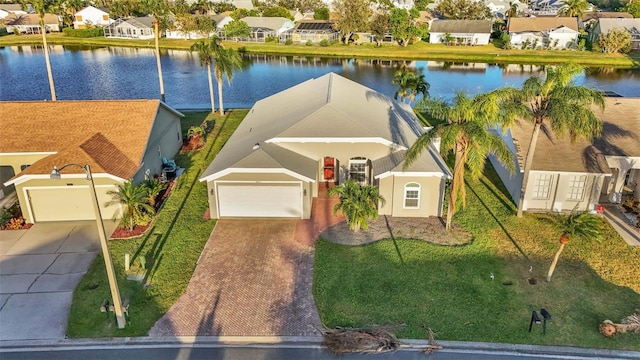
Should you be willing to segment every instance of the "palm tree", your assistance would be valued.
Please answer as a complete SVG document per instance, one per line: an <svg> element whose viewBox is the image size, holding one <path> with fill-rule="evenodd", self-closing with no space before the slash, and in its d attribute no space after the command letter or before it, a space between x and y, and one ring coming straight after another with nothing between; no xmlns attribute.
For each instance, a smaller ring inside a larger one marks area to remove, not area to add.
<svg viewBox="0 0 640 360"><path fill-rule="evenodd" d="M417 95L422 94L424 99L429 96L428 91L431 85L426 81L421 69L413 71L403 65L394 75L392 82L394 85L398 85L398 89L394 94L394 99L400 98L403 103L407 98L410 103L414 102Z"/></svg>
<svg viewBox="0 0 640 360"><path fill-rule="evenodd" d="M166 185L160 181L155 179L149 179L144 181L141 185L144 189L146 193L147 197L147 202L151 207L155 208L156 202L156 198L166 187Z"/></svg>
<svg viewBox="0 0 640 360"><path fill-rule="evenodd" d="M435 138L441 138L441 150L446 151L451 151L454 155L453 177L450 192L447 214L446 229L450 230L452 218L456 210L458 195L462 198L463 207L466 207L465 172L465 164L470 169L472 179L481 176L488 154L494 154L502 164L513 170L514 164L513 155L499 135L489 131L492 127L509 125L515 117L514 108L502 103L502 93L509 90L497 90L489 93L476 95L472 98L459 91L451 103L442 100L432 99L424 99L416 105L416 109L423 111L444 122L436 126L431 130L421 135L405 154L405 168L418 159L423 150L429 147Z"/></svg>
<svg viewBox="0 0 640 360"><path fill-rule="evenodd" d="M381 196L377 187L370 185L366 185L362 186L352 180L348 180L341 185L329 189L328 194L331 196L338 195L340 202L334 206L333 211L334 215L341 211L345 216L351 230L358 232L361 228L368 231L368 225L367 221L370 219L376 220L378 216L378 211L377 207L379 202L385 204L385 199Z"/></svg>
<svg viewBox="0 0 640 360"><path fill-rule="evenodd" d="M239 54L233 49L227 49L223 47L220 47L217 54L214 68L214 72L218 87L219 103L220 106L219 111L220 115L224 115L223 96L222 92L223 80L225 76L230 87L234 72L234 70L242 68L242 60Z"/></svg>
<svg viewBox="0 0 640 360"><path fill-rule="evenodd" d="M518 16L518 3L516 2L509 2L509 6L505 14L505 16L509 18L516 17Z"/></svg>
<svg viewBox="0 0 640 360"><path fill-rule="evenodd" d="M572 143L579 138L584 138L590 141L601 133L602 122L597 118L592 109L592 104L604 109L605 104L602 92L583 86L576 86L572 80L582 69L571 64L547 69L545 80L534 76L525 81L521 90L516 90L504 97L507 102L515 101L521 107L524 119L534 124L530 143L526 155L522 185L517 214L518 218L522 216L526 188L528 181L536 148L538 136L542 127L547 131L561 136L568 132Z"/></svg>
<svg viewBox="0 0 640 360"><path fill-rule="evenodd" d="M155 50L159 81L161 102L165 102L165 94L160 55L159 51L160 23L168 11L167 5L161 0L142 0L141 5L143 10L154 17L154 30Z"/></svg>
<svg viewBox="0 0 640 360"><path fill-rule="evenodd" d="M112 197L112 200L106 203L105 206L120 205L124 208L123 220L128 221L130 230L133 230L135 223L135 219L143 217L145 213L153 215L155 212L153 207L147 203L148 195L146 189L142 186L136 186L132 181L128 181L117 186L118 190L111 190L106 193Z"/></svg>
<svg viewBox="0 0 640 360"><path fill-rule="evenodd" d="M591 6L586 0L565 0L563 6L559 10L559 15L563 15L569 17L579 17Z"/></svg>
<svg viewBox="0 0 640 360"><path fill-rule="evenodd" d="M190 47L191 51L198 51L200 62L200 64L203 68L206 64L207 69L208 81L210 96L211 108L212 112L215 112L214 105L214 94L212 82L211 69L211 65L216 57L220 52L223 47L221 39L214 34L208 42L203 39L199 40Z"/></svg>
<svg viewBox="0 0 640 360"><path fill-rule="evenodd" d="M46 66L52 101L56 101L57 100L54 81L52 73L52 70L50 61L48 45L47 46L46 29L44 19L45 13L48 13L55 5L55 1L51 0L34 0L33 5L35 10L38 14L40 27L42 36L43 44Z"/></svg>
<svg viewBox="0 0 640 360"><path fill-rule="evenodd" d="M550 281L560 256L565 246L573 236L587 240L592 239L600 240L600 233L601 227L600 220L596 216L592 215L587 211L581 212L573 212L567 216L557 215L556 224L557 227L562 233L559 240L560 246L550 266L547 276L546 281Z"/></svg>

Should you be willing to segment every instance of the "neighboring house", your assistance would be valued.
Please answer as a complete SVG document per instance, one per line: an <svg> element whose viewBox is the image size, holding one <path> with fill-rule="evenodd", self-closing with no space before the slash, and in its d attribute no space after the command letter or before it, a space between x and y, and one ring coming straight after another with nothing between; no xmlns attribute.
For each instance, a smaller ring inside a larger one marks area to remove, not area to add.
<svg viewBox="0 0 640 360"><path fill-rule="evenodd" d="M229 3L234 5L237 9L242 8L247 9L249 10L254 9L253 2L250 0L212 0L214 1L210 1L215 4L220 3Z"/></svg>
<svg viewBox="0 0 640 360"><path fill-rule="evenodd" d="M447 35L451 35L453 44L464 45L488 45L492 29L492 20L434 20L431 24L429 30L430 37L429 42L433 44L440 44L445 42Z"/></svg>
<svg viewBox="0 0 640 360"><path fill-rule="evenodd" d="M104 206L112 198L106 193L129 179L138 182L162 173L162 158L172 158L179 150L182 144L180 119L183 115L158 100L105 100L101 101L36 101L0 102L0 112L3 116L0 147L0 164L5 172L13 172L14 176L3 184L7 187L14 186L26 222L89 220L95 218L84 170L74 167L64 168L62 181L51 181L49 176L54 166L61 167L70 163L91 166L103 218L108 219L118 215L119 206Z"/></svg>
<svg viewBox="0 0 640 360"><path fill-rule="evenodd" d="M625 186L635 192L635 196L640 196L640 98L607 97L605 111L596 110L596 114L603 122L603 129L600 137L591 142L581 139L572 144L568 137L560 138L546 136L544 130L539 133L531 171L525 194L524 211L549 211L596 210L596 205L605 202L619 203ZM514 201L519 202L526 152L530 142L533 125L522 120L503 136L517 156L516 174L512 177L504 167L492 159L493 164Z"/></svg>
<svg viewBox="0 0 640 360"><path fill-rule="evenodd" d="M530 2L530 8L532 9L531 14L538 16L557 16L560 9L564 4L564 0L535 0Z"/></svg>
<svg viewBox="0 0 640 360"><path fill-rule="evenodd" d="M195 30L191 31L185 31L180 27L179 23L176 23L176 18L170 18L170 21L174 23L170 29L165 30L165 37L172 39L184 39L182 40L199 39L209 37L217 32L215 31L209 34L204 34L203 32ZM187 15L193 17L194 19L200 16L205 16L214 21L215 22L214 16L206 15L192 15Z"/></svg>
<svg viewBox="0 0 640 360"><path fill-rule="evenodd" d="M592 42L596 42L602 34L606 34L613 29L625 29L631 36L631 45L632 51L640 51L640 18L601 18L589 32L589 37Z"/></svg>
<svg viewBox="0 0 640 360"><path fill-rule="evenodd" d="M154 18L150 17L135 17L137 18L118 19L111 24L104 27L104 36L110 38L120 38L143 39L150 39L154 38Z"/></svg>
<svg viewBox="0 0 640 360"><path fill-rule="evenodd" d="M424 131L411 107L332 72L316 79L309 80L276 94L256 102L246 117L201 177L200 181L207 182L211 218L238 217L271 217L310 218L313 197L318 197L319 183L340 184L351 178L358 183L377 186L386 201L385 205L379 205L379 214L407 217L441 216L446 181L452 175L434 145L426 149L418 160L404 170L404 156L406 151Z"/></svg>
<svg viewBox="0 0 640 360"><path fill-rule="evenodd" d="M518 14L524 14L528 9L528 5L524 4L517 0L512 1L504 0L484 0L485 5L489 8L492 14L498 18L505 19L506 15L510 8L512 3L513 3L517 6L517 10Z"/></svg>
<svg viewBox="0 0 640 360"><path fill-rule="evenodd" d="M85 28L89 26L105 26L110 24L114 22L107 11L93 7L92 5L78 11L74 14L74 18L73 27L76 29L80 29Z"/></svg>
<svg viewBox="0 0 640 360"><path fill-rule="evenodd" d="M412 0L392 0L392 4L394 5L394 9L395 8L403 9L408 11L414 7L414 1Z"/></svg>
<svg viewBox="0 0 640 360"><path fill-rule="evenodd" d="M19 15L23 15L34 12L33 7L29 4L27 10L22 10L22 8L20 4L0 4L0 19L3 19L12 14Z"/></svg>
<svg viewBox="0 0 640 360"><path fill-rule="evenodd" d="M528 18L510 18L508 22L508 30L512 46L520 47L527 44L530 47L547 47L555 49L574 48L577 44L579 33L577 19L574 17L530 17Z"/></svg>
<svg viewBox="0 0 640 360"><path fill-rule="evenodd" d="M251 39L256 40L263 40L268 37L278 37L283 33L295 27L295 24L291 20L281 17L245 17L240 19L248 24L247 25L252 29Z"/></svg>
<svg viewBox="0 0 640 360"><path fill-rule="evenodd" d="M604 12L596 11L594 12L588 12L583 14L580 19L581 21L580 28L588 30L592 28L596 24L599 19L606 18L634 18L631 14L624 12Z"/></svg>
<svg viewBox="0 0 640 360"><path fill-rule="evenodd" d="M284 39L290 39L295 43L306 43L310 41L313 43L318 43L323 40L332 41L337 41L339 38L339 32L333 28L333 21L317 20L304 20L298 22L293 29L283 34Z"/></svg>
<svg viewBox="0 0 640 360"><path fill-rule="evenodd" d="M39 16L36 14L10 14L4 19L4 23L8 32L13 32L16 28L20 33L29 34L37 34L41 33L40 20ZM60 32L60 26L58 16L53 14L45 14L44 19L45 28L47 32Z"/></svg>
<svg viewBox="0 0 640 360"><path fill-rule="evenodd" d="M216 25L216 29L220 31L221 30L230 22L234 20L229 14L232 12L226 12L221 14L213 15L211 17L214 21Z"/></svg>

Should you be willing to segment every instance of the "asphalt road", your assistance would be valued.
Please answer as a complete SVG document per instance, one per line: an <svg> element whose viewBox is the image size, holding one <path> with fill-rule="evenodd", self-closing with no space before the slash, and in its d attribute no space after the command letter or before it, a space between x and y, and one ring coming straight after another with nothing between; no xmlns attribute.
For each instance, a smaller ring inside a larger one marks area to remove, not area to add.
<svg viewBox="0 0 640 360"><path fill-rule="evenodd" d="M109 360L138 360L142 359L163 360L247 360L266 360L270 359L287 360L307 359L312 360L331 360L335 359L348 360L388 359L401 360L425 359L436 360L471 359L478 360L529 360L552 359L611 359L611 357L587 357L567 355L524 354L513 352L505 352L445 349L426 355L419 351L411 350L405 350L382 354L354 354L339 356L333 356L325 348L314 346L277 348L273 347L236 347L232 346L220 347L185 347L165 346L159 347L121 346L119 347L70 349L64 350L48 349L34 351L0 352L0 360L25 360L29 359L70 360L100 359Z"/></svg>

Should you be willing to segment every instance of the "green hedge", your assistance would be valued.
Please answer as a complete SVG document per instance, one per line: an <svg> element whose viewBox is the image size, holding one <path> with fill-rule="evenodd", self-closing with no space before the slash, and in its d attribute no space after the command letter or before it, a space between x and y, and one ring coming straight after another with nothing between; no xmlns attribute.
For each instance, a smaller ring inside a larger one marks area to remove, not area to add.
<svg viewBox="0 0 640 360"><path fill-rule="evenodd" d="M68 27L63 29L63 32L65 36L81 38L100 37L104 36L104 29L101 27L93 27L81 29L75 29Z"/></svg>

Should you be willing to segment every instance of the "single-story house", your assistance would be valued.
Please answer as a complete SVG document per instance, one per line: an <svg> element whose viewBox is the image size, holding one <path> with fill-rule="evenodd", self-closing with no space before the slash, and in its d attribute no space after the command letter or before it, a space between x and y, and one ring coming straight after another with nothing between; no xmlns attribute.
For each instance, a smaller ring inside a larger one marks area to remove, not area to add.
<svg viewBox="0 0 640 360"><path fill-rule="evenodd" d="M154 23L155 19L152 17L134 17L136 18L119 19L104 27L104 36L110 38L121 38L144 39L150 39L154 38Z"/></svg>
<svg viewBox="0 0 640 360"><path fill-rule="evenodd" d="M0 144L0 166L10 179L2 179L5 189L14 188L26 222L89 220L95 218L84 169L73 166L62 170L62 180L52 181L49 176L54 166L60 168L69 163L91 166L103 218L108 219L119 215L119 206L104 206L112 198L106 192L117 189L117 185L132 179L136 183L162 173L163 158L172 158L179 150L182 144L180 119L183 115L158 100L93 100L89 101L32 101L0 102L0 112L3 116L3 125L0 131L3 140Z"/></svg>
<svg viewBox="0 0 640 360"><path fill-rule="evenodd" d="M605 111L595 110L596 115L603 121L602 135L591 142L581 139L572 144L568 137L558 138L552 135L547 136L543 130L539 134L531 170L525 192L523 210L528 211L550 211L563 212L575 210L596 210L596 204L609 202L619 203L625 187L635 192L635 196L640 196L640 98L607 97ZM522 121L511 127L504 136L505 140L517 157L516 174L511 177L507 169L492 159L494 166L514 201L519 202L523 177L524 161L531 137L533 125L527 122Z"/></svg>
<svg viewBox="0 0 640 360"><path fill-rule="evenodd" d="M574 48L577 44L579 33L577 19L574 17L540 17L518 18L514 17L509 19L508 24L508 30L512 46L520 46L527 45L527 47L549 47L555 49Z"/></svg>
<svg viewBox="0 0 640 360"><path fill-rule="evenodd" d="M0 4L0 19L4 19L5 18L11 14L20 15L24 15L33 12L33 7L30 5L27 6L30 8L25 11L23 10L21 5L19 4Z"/></svg>
<svg viewBox="0 0 640 360"><path fill-rule="evenodd" d="M249 10L254 9L253 2L250 0L214 0L210 2L214 3L212 4L223 3L229 3L235 6L236 10L241 8Z"/></svg>
<svg viewBox="0 0 640 360"><path fill-rule="evenodd" d="M339 39L339 31L335 30L333 22L325 20L303 20L296 23L294 28L289 31L282 34L281 38L290 39L295 43L306 43L310 41L313 43L318 43L324 40L331 41L335 41Z"/></svg>
<svg viewBox="0 0 640 360"><path fill-rule="evenodd" d="M252 29L251 39L264 39L268 37L278 37L283 33L294 28L295 24L289 19L282 17L254 17L251 16L240 19L243 21Z"/></svg>
<svg viewBox="0 0 640 360"><path fill-rule="evenodd" d="M225 26L229 23L234 20L231 16L230 17L231 12L226 12L220 14L212 15L211 17L214 21L216 25L216 29L220 31L224 29L224 25Z"/></svg>
<svg viewBox="0 0 640 360"><path fill-rule="evenodd" d="M465 45L488 45L492 29L492 20L434 20L431 24L429 30L430 37L428 41L432 44L440 44L446 42L446 34L450 35L453 39L452 44Z"/></svg>
<svg viewBox="0 0 640 360"><path fill-rule="evenodd" d="M74 14L74 18L73 27L76 29L80 29L85 28L89 26L105 26L110 24L114 22L110 17L109 12L92 6L88 6L78 11Z"/></svg>
<svg viewBox="0 0 640 360"><path fill-rule="evenodd" d="M38 14L10 14L3 20L8 32L13 32L16 28L20 33L31 34L37 34L41 33L40 20ZM46 13L44 17L45 28L47 32L60 32L60 27L58 15Z"/></svg>
<svg viewBox="0 0 640 360"><path fill-rule="evenodd" d="M517 13L521 14L525 13L528 9L528 5L516 0L512 1L504 0L484 0L484 4L489 8L492 14L498 18L503 19L507 18L506 13L510 10L511 4L515 4L517 8Z"/></svg>
<svg viewBox="0 0 640 360"><path fill-rule="evenodd" d="M424 131L410 106L336 74L330 73L318 78L309 80L256 102L243 121L199 179L207 184L210 214L212 218L237 217L267 217L310 218L313 198L318 196L320 183L340 184L350 179L359 183L377 186L386 203L378 208L379 214L407 217L441 216L445 185L451 173L434 145L430 145L414 163L404 170L404 153Z"/></svg>
<svg viewBox="0 0 640 360"><path fill-rule="evenodd" d="M640 18L600 18L589 32L589 37L592 42L596 42L601 34L606 34L613 29L625 29L631 36L631 47L632 51L640 51Z"/></svg>
<svg viewBox="0 0 640 360"><path fill-rule="evenodd" d="M214 31L208 34L201 32L203 31L195 30L185 31L181 22L179 18L170 17L169 20L173 23L165 32L165 37L172 39L182 39L186 40L207 38L217 33ZM189 14L185 16L191 17L194 22L205 20L211 21L215 24L214 16L208 15L193 15Z"/></svg>
<svg viewBox="0 0 640 360"><path fill-rule="evenodd" d="M616 12L596 11L591 12L587 12L583 14L580 18L580 28L588 30L592 28L599 19L606 18L633 18L633 15L626 12Z"/></svg>

